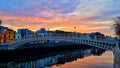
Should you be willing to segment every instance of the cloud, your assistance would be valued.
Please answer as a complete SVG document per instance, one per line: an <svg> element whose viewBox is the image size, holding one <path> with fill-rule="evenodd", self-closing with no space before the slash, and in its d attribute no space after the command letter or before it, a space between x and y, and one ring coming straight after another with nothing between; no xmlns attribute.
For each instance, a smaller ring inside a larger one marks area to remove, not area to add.
<svg viewBox="0 0 120 68"><path fill-rule="evenodd" d="M120 12L119 4L117 3L120 3L120 1L113 2L115 1L113 0L80 0L81 2L82 3L78 5L80 6L77 6L76 10L72 13L69 14L71 15L75 15L82 19L85 19L89 21L97 20L101 20L112 19L120 15L119 10Z"/></svg>
<svg viewBox="0 0 120 68"><path fill-rule="evenodd" d="M49 12L49 13L48 15L52 13L60 14L64 14L69 13L73 11L74 11L75 7L80 4L79 3L77 0L76 1L72 0L71 1L67 0L28 0L30 1L26 0L11 0L7 1L5 0L1 0L0 9L1 12L4 12L9 13L15 15L22 16L20 15L25 16L40 16L38 17L43 16L44 13L47 12L45 13Z"/></svg>
<svg viewBox="0 0 120 68"><path fill-rule="evenodd" d="M52 29L57 28L65 30L69 30L73 31L73 27L76 26L78 31L81 32L86 32L99 31L105 33L111 32L111 29L108 27L111 27L113 21L112 21L115 17L120 16L119 10L120 12L119 3L120 5L120 0L28 0L0 0L0 19L4 20L3 21L3 25L9 25L7 26L13 25L11 26L17 27L15 29L23 27L29 28L33 30L38 29L42 28L40 27L50 28Z"/></svg>

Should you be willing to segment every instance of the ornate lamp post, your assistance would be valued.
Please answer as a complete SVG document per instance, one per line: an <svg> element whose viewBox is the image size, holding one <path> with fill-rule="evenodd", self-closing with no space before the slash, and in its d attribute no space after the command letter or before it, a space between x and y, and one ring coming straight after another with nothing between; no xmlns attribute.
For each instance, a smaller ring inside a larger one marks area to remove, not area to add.
<svg viewBox="0 0 120 68"><path fill-rule="evenodd" d="M74 33L76 33L76 26L74 26Z"/></svg>
<svg viewBox="0 0 120 68"><path fill-rule="evenodd" d="M75 37L76 30L76 26L74 26L74 35Z"/></svg>

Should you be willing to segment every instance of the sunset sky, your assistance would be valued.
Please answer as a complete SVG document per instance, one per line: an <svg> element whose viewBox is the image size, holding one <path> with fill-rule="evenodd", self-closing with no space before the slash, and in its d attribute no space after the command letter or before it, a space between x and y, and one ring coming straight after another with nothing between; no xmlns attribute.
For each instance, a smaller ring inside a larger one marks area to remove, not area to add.
<svg viewBox="0 0 120 68"><path fill-rule="evenodd" d="M3 22L2 23L3 26L6 26L15 30L19 28L28 28L32 30L37 30L43 27L47 29L54 30L58 29L63 30L70 31L74 31L74 26L76 26L76 31L85 33L94 32L98 31L103 33L107 35L114 35L114 33L112 29L111 30L111 26L113 23L114 18L120 16L120 0L0 0L0 18Z"/></svg>

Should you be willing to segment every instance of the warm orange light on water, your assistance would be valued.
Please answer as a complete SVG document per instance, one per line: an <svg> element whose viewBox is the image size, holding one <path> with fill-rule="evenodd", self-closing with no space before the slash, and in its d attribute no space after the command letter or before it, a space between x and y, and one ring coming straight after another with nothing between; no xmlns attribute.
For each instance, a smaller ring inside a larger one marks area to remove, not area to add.
<svg viewBox="0 0 120 68"><path fill-rule="evenodd" d="M101 56L92 56L86 57L83 59L78 59L77 61L69 62L63 65L56 66L56 65L50 68L103 68L107 67L108 68L112 68L113 64L113 56L112 52L107 51L106 53L105 53Z"/></svg>

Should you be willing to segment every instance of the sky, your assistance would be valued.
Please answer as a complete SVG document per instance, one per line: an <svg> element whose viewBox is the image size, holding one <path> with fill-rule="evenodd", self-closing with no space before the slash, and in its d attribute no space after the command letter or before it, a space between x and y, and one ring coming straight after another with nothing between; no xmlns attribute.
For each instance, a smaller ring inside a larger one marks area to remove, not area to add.
<svg viewBox="0 0 120 68"><path fill-rule="evenodd" d="M26 28L36 31L34 30L38 30L41 28L45 28L51 30L61 30L70 31L74 31L74 27L76 27L76 31L79 32L86 33L95 32L99 32L103 33L107 35L114 35L114 32L111 27L116 17L120 16L120 10L119 6L120 4L120 0L0 0L0 20L2 20L2 25L13 29L16 30L20 28Z"/></svg>

